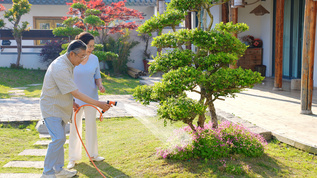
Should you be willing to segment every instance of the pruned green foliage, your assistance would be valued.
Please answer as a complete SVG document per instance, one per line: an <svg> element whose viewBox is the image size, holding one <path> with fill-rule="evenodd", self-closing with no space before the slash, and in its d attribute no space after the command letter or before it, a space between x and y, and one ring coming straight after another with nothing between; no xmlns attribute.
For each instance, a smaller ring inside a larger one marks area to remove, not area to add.
<svg viewBox="0 0 317 178"><path fill-rule="evenodd" d="M141 26L139 27L137 31L140 33L148 33L151 37L151 33L157 31L155 30L160 30L160 31L164 28L169 26L171 27L175 27L176 25L181 23L185 18L186 13L176 10L171 10L157 16L153 16L148 20Z"/></svg>
<svg viewBox="0 0 317 178"><path fill-rule="evenodd" d="M200 114L204 114L206 110L206 106L204 106L204 104L192 99L182 96L183 97L175 98L171 97L161 103L161 107L158 110L158 114L162 120L163 118L165 124L168 120L175 121L182 121L185 123L192 123L196 116Z"/></svg>
<svg viewBox="0 0 317 178"><path fill-rule="evenodd" d="M210 8L210 7L224 3L229 1L231 0L173 0L168 4L167 8L168 10L171 9L176 9L182 11L200 11L202 7L206 7L206 6Z"/></svg>
<svg viewBox="0 0 317 178"><path fill-rule="evenodd" d="M80 33L83 32L83 29L78 28L66 27L61 27L53 29L53 34L56 36L63 36L68 37L66 36L73 37L74 37Z"/></svg>
<svg viewBox="0 0 317 178"><path fill-rule="evenodd" d="M155 73L159 71L166 72L171 71L169 70L180 68L178 67L190 66L192 65L194 57L196 56L196 54L190 50L180 51L182 50L176 49L172 51L167 53L163 53L155 57L149 68L150 72Z"/></svg>
<svg viewBox="0 0 317 178"><path fill-rule="evenodd" d="M204 31L197 28L193 30L186 29L182 29L176 32L170 32L154 38L152 45L161 48L178 48L179 46L186 45L187 42L191 42L202 50L208 50L208 52L213 53L224 52L231 53L235 53L239 55L243 55L246 48L245 44L244 44L238 39L233 36L229 33L224 31L220 32L215 30L211 31ZM239 24L245 26L245 24ZM225 24L221 26L226 26Z"/></svg>

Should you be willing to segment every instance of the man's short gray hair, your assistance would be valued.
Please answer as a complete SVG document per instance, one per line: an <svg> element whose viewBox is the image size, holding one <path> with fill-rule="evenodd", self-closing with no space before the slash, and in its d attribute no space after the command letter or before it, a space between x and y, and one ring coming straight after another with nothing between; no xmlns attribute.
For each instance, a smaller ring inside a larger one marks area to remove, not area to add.
<svg viewBox="0 0 317 178"><path fill-rule="evenodd" d="M81 51L79 50L86 50L87 48L86 44L83 41L79 40L73 40L68 46L66 55L69 55L72 50L75 54L77 54Z"/></svg>

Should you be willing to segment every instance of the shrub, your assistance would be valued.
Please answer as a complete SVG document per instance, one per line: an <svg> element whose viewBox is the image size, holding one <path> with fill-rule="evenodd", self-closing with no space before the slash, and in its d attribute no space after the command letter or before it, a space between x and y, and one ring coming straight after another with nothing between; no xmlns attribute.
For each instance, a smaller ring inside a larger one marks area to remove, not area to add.
<svg viewBox="0 0 317 178"><path fill-rule="evenodd" d="M46 42L44 46L41 51L40 55L41 57L41 61L42 63L46 63L48 65L58 57L59 57L60 53L63 49L62 48L62 44L66 43L65 41L61 40L54 40Z"/></svg>
<svg viewBox="0 0 317 178"><path fill-rule="evenodd" d="M130 40L130 33L128 29L126 29L126 33L122 35L122 34L119 35L117 39L110 37L108 39L104 44L104 51L108 52L109 51L114 52L112 53L118 54L118 57L111 57L111 60L107 60L109 68L111 66L113 66L114 73L121 74L127 73L127 63L130 61L135 62L130 59L130 57L131 49L140 43L137 41Z"/></svg>
<svg viewBox="0 0 317 178"><path fill-rule="evenodd" d="M162 158L168 158L181 160L192 159L216 159L220 158L227 157L232 154L242 154L246 156L253 157L261 156L264 152L264 148L267 143L263 137L258 134L252 133L246 128L241 125L234 124L226 121L221 123L218 128L212 128L212 123L210 122L206 124L204 128L196 127L196 132L192 130L189 126L179 129L175 131L173 136L168 141L164 148L157 148L157 155Z"/></svg>

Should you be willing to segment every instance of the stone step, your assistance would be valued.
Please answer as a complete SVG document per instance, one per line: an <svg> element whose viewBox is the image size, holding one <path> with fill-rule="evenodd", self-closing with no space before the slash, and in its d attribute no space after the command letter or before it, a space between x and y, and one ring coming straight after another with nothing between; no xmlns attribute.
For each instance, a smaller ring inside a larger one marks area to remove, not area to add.
<svg viewBox="0 0 317 178"><path fill-rule="evenodd" d="M39 141L38 141L32 145L48 146L48 144L52 141L50 140L41 140ZM65 144L69 144L69 140L66 140Z"/></svg>
<svg viewBox="0 0 317 178"><path fill-rule="evenodd" d="M9 93L10 96L14 95L17 96L22 96L26 94L24 93Z"/></svg>
<svg viewBox="0 0 317 178"><path fill-rule="evenodd" d="M23 93L25 91L23 90L12 90L8 91L8 93Z"/></svg>
<svg viewBox="0 0 317 178"><path fill-rule="evenodd" d="M2 167L16 167L31 168L36 168L43 169L44 165L44 161L11 161L9 162Z"/></svg>
<svg viewBox="0 0 317 178"><path fill-rule="evenodd" d="M50 139L51 138L49 134L39 134L39 138L46 138ZM66 134L66 136L69 136L69 134Z"/></svg>
<svg viewBox="0 0 317 178"><path fill-rule="evenodd" d="M43 120L39 120L36 126L37 131L41 134L45 134L49 135L48 129L47 129L46 125L45 125ZM70 131L70 125L68 122L65 127L66 134L67 133L71 132Z"/></svg>
<svg viewBox="0 0 317 178"><path fill-rule="evenodd" d="M40 178L41 176L41 174L37 174L25 173L0 173L0 178Z"/></svg>
<svg viewBox="0 0 317 178"><path fill-rule="evenodd" d="M18 154L18 155L23 156L27 155L30 156L45 156L47 151L47 149L27 149L25 150Z"/></svg>
<svg viewBox="0 0 317 178"><path fill-rule="evenodd" d="M26 86L38 86L43 84L29 84Z"/></svg>

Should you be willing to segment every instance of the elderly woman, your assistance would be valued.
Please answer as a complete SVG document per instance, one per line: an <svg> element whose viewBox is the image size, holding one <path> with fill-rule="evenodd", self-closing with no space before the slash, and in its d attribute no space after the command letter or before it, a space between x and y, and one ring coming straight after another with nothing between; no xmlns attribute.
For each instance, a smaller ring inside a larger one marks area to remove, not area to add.
<svg viewBox="0 0 317 178"><path fill-rule="evenodd" d="M74 72L74 81L77 86L79 91L97 100L98 100L98 88L102 93L106 91L102 84L102 80L100 74L99 61L97 57L91 53L94 49L94 36L87 32L83 32L76 36L76 40L80 40L84 42L87 46L87 56L79 65L75 67ZM76 121L79 133L82 134L82 119L83 113L85 114L86 132L86 147L90 156L91 156L94 161L104 161L104 158L99 156L98 153L97 130L96 129L96 109L92 107L88 106L83 106L78 112L76 116ZM69 163L67 168L72 168L75 166L75 162L81 159L82 146L77 134L74 122L74 113L72 123L70 126L69 147ZM75 104L81 106L87 103L75 98Z"/></svg>

